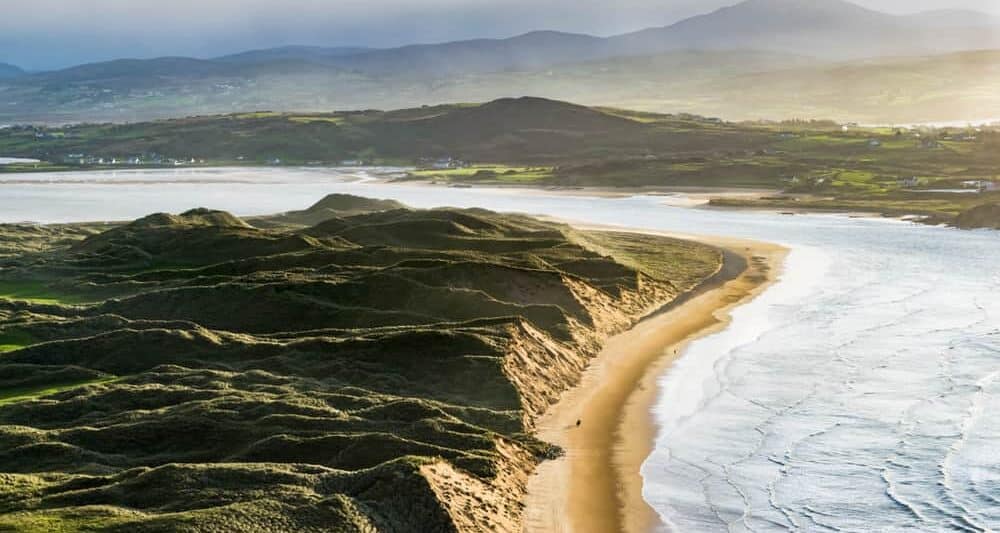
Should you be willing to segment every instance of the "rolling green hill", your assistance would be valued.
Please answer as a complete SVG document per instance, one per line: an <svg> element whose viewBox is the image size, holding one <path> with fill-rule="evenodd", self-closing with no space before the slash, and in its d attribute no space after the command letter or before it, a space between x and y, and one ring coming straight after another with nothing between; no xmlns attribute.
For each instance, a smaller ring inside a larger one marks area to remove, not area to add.
<svg viewBox="0 0 1000 533"><path fill-rule="evenodd" d="M262 230L226 213L200 209L177 215L158 214L111 228L56 226L39 229L20 226L0 226L4 242L22 242L0 260L0 468L0 529L23 531L435 531L519 529L524 483L537 462L558 452L532 436L535 421L578 376L605 339L714 273L720 266L718 250L665 238L578 232L565 226L479 210L411 210L357 198L329 197L305 213L324 211L330 218L313 225L284 223L315 221L302 213L252 221Z"/></svg>
<svg viewBox="0 0 1000 533"><path fill-rule="evenodd" d="M10 128L0 131L0 152L11 155L31 153L46 161L60 162L75 153L122 159L142 155L148 162L155 154L167 158L195 158L236 162L238 158L265 163L276 157L288 163L313 161L336 162L345 159L383 158L410 161L421 158L458 157L474 160L542 160L599 154L610 148L638 153L645 151L638 141L652 129L646 124L607 112L578 105L535 98L500 99L483 105L450 105L386 112L374 111L321 114L281 114L269 112L200 117L123 125L85 125L67 128Z"/></svg>
<svg viewBox="0 0 1000 533"><path fill-rule="evenodd" d="M898 189L897 181L916 176L926 188L954 188L971 179L992 179L999 163L997 128L920 128L909 130L880 127L843 127L833 122L763 122L735 123L689 115L666 115L609 108L595 108L538 98L507 98L483 104L460 104L398 110L311 114L266 112L193 117L144 123L83 125L60 128L16 127L0 130L0 153L43 160L58 168L130 167L129 161L139 157L143 166L172 166L174 161L209 165L234 164L337 165L344 161L412 165L429 169L438 158L453 158L474 166L441 171L425 170L413 175L427 180L572 186L675 186L788 188L790 184L818 193L869 192ZM4 168L0 171L35 170L22 165Z"/></svg>

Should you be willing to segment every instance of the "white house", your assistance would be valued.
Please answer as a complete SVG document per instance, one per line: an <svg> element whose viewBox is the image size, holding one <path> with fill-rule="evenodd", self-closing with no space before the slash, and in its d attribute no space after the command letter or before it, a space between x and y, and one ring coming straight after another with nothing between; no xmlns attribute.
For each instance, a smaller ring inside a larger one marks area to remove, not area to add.
<svg viewBox="0 0 1000 533"><path fill-rule="evenodd" d="M450 158L439 159L433 162L432 167L434 169L440 170L447 169L457 168L457 162L449 157Z"/></svg>
<svg viewBox="0 0 1000 533"><path fill-rule="evenodd" d="M975 189L981 192L984 192L997 190L997 185L995 182L984 180L971 180L967 181L962 181L963 188L970 189Z"/></svg>

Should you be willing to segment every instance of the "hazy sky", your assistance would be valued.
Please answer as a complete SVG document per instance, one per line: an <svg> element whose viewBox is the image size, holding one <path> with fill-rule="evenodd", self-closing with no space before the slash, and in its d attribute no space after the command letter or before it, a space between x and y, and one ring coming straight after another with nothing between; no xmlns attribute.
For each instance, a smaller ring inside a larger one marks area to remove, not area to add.
<svg viewBox="0 0 1000 533"><path fill-rule="evenodd" d="M382 47L421 42L435 42L480 37L505 37L540 28L605 35L664 25L738 1L729 0L0 0L0 61L36 70L120 57L149 57L167 55L206 57L250 49L293 44L330 45L353 45ZM995 0L856 0L860 4L880 10L903 13L930 9L963 8L1000 13L1000 3Z"/></svg>

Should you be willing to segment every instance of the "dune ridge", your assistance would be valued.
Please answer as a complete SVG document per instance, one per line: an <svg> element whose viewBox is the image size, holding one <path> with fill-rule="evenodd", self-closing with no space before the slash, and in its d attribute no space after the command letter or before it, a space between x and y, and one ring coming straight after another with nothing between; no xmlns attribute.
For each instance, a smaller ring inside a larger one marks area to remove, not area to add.
<svg viewBox="0 0 1000 533"><path fill-rule="evenodd" d="M565 391L574 385L608 338L629 328L649 312L699 284L717 270L722 257L716 248L670 238L576 230L566 225L481 210L411 210L390 204L340 198L319 208L346 211L320 222L288 215L244 221L225 213L199 209L179 215L154 215L132 223L103 226L0 227L13 248L0 262L0 397L0 528L36 531L58 529L200 531L207 529L289 531L442 531L521 530L528 477L540 462L559 456L560 449L536 437L538 422Z"/></svg>

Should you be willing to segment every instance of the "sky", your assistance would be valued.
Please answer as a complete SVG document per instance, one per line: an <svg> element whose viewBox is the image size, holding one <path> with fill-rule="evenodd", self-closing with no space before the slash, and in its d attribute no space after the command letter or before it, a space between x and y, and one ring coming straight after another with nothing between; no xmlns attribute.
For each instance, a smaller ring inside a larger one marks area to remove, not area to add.
<svg viewBox="0 0 1000 533"><path fill-rule="evenodd" d="M293 44L384 47L485 37L507 37L534 30L545 29L605 35L664 25L737 2L733 0L473 0L0 0L0 61L31 70L43 70L124 57L141 58L174 55L206 58L240 51ZM882 11L908 13L933 9L971 9L1000 14L1000 3L995 0L855 0L860 4Z"/></svg>

